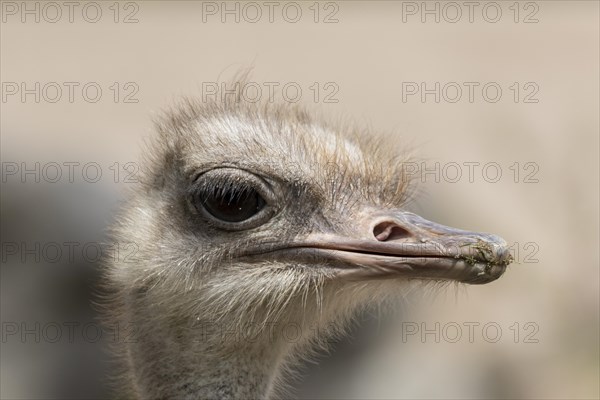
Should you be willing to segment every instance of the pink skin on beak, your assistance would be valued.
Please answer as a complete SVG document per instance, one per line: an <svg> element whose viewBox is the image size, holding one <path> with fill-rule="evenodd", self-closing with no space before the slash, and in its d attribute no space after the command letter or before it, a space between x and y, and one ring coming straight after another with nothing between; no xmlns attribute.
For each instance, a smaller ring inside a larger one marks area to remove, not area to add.
<svg viewBox="0 0 600 400"><path fill-rule="evenodd" d="M355 239L333 234L316 234L309 236L307 246L329 258L362 268L350 268L345 275L349 277L358 277L379 276L386 277L403 276L409 278L425 278L451 280L474 284L488 283L500 277L512 260L506 242L496 235L472 232L449 227L429 221L413 213L403 211L381 212L367 224L367 234L360 238Z"/></svg>

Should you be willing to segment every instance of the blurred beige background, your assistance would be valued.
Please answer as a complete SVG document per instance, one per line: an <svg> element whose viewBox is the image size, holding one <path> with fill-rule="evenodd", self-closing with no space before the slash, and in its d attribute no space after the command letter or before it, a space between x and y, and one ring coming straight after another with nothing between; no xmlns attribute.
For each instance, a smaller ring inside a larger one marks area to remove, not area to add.
<svg viewBox="0 0 600 400"><path fill-rule="evenodd" d="M428 2L426 8L440 11L440 21L422 11L422 2L297 2L303 16L294 24L294 7L283 17L284 3L277 3L271 24L263 2L257 2L263 18L252 24L256 12L239 3L240 23L227 13L222 23L221 2L119 2L116 24L114 2L98 2L103 16L94 24L95 12L79 2L70 23L66 7L57 23L48 22L58 14L43 2L25 3L41 17L22 13L22 2L2 2L1 47L1 154L3 163L98 162L105 174L95 185L76 177L74 184L59 182L64 201L54 193L58 185L23 183L12 175L3 180L3 238L50 237L60 231L62 241L101 236L127 183L115 183L109 166L137 160L144 141L152 132L151 116L182 94L202 94L203 83L230 79L240 68L253 67L251 80L264 87L264 82L293 83L303 89L300 102L333 118L352 118L377 131L401 136L430 166L457 163L467 172L464 162L497 163L503 172L499 182L489 183L477 167L472 183L464 176L455 183L429 176L413 209L432 219L451 226L493 232L515 244L518 260L499 281L480 287L463 287L413 298L398 320L381 328L366 324L378 332L364 343L354 337L320 366L307 366L307 377L294 384L300 396L340 398L599 398L599 2L588 1L497 2L478 2L470 22L467 8L461 5L462 18L452 24L456 11L443 2ZM64 354L83 351L73 346L39 348L3 339L2 398L41 398L64 395L93 397L104 391L102 384L69 390L81 377L57 384ZM60 271L70 277L76 266L22 265L16 257L2 265L2 321L51 320L49 315L60 314L47 300L79 290L70 284L57 288L51 279ZM454 82L464 90L455 104L452 84L436 104L433 96L409 95L406 90L425 82L428 89ZM23 81L29 89L55 82L63 89L63 97L54 103L51 85L36 104L33 93L20 100ZM91 81L102 87L102 97L95 103L84 100L80 88ZM410 324L432 330L439 321L442 337L437 344L434 334L405 336ZM503 90L498 102L487 101L480 89L490 81ZM490 323L502 332L493 344L494 329L485 337L480 328ZM87 368L89 382L102 382L103 373ZM448 339L457 324L464 336L454 344ZM70 103L65 81L79 84ZM477 82L471 103L465 82ZM472 344L465 323L477 323ZM534 170L537 182L526 182L526 175ZM123 102L135 90L136 103ZM315 81L320 91L316 102L313 89ZM323 101L331 92L337 103ZM503 14L494 22L498 7Z"/></svg>

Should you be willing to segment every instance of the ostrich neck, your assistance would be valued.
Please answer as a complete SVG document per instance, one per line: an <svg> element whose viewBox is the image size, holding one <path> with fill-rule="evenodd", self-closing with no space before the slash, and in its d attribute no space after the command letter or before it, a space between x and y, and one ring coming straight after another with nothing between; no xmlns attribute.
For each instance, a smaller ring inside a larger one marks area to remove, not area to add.
<svg viewBox="0 0 600 400"><path fill-rule="evenodd" d="M228 399L232 398L265 399L271 395L285 358L293 351L294 343L282 339L281 335L272 329L256 334L251 331L224 327L209 323L195 324L194 329L173 328L167 321L161 321L161 325L154 323L151 329L140 328L140 340L130 345L129 352L132 366L135 390L140 398L178 398L187 399L210 398Z"/></svg>
<svg viewBox="0 0 600 400"><path fill-rule="evenodd" d="M208 351L196 361L195 365L187 366L195 371L192 378L194 382L189 387L189 394L191 398L217 398L221 399L232 398L263 399L268 398L273 389L274 382L279 372L279 367L282 358L279 350L260 345L253 344L248 346L240 346L235 349L231 349L229 354L212 354Z"/></svg>

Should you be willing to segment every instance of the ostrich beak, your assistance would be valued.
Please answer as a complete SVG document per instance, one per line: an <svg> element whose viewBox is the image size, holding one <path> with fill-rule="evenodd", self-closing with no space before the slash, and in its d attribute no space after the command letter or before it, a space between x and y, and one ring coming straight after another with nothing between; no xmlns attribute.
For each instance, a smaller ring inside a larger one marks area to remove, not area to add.
<svg viewBox="0 0 600 400"><path fill-rule="evenodd" d="M429 221L415 214L403 211L383 212L355 222L355 228L348 231L360 233L356 235L343 235L331 233L312 234L296 246L296 250L310 250L312 260L321 264L325 262L339 269L344 277L361 279L370 278L390 278L399 277L425 279L450 280L473 284L484 284L499 278L513 259L503 238L491 234L471 232L449 227Z"/></svg>

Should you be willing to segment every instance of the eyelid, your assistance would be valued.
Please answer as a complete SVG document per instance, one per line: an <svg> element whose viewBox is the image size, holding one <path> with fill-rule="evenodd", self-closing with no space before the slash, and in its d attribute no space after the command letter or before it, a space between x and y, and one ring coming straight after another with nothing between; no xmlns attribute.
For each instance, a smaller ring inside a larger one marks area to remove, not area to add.
<svg viewBox="0 0 600 400"><path fill-rule="evenodd" d="M267 188L272 194L275 190L275 185L273 180L254 173L242 168L229 166L221 166L202 171L196 174L193 180L195 185L201 178L207 174L216 173L218 179L228 180L232 175L236 175L242 178L239 182L245 186L249 180L251 183L256 183L260 186L255 189Z"/></svg>
<svg viewBox="0 0 600 400"><path fill-rule="evenodd" d="M272 190L275 190L275 186L276 186L280 183L279 180L274 177L267 177L252 171L239 166L231 165L218 165L213 167L197 170L189 174L193 177L189 180L194 183L202 176L213 171L224 170L229 170L234 173L239 172L246 174L258 179L262 183Z"/></svg>

